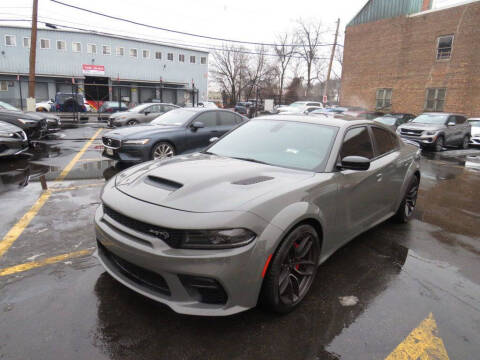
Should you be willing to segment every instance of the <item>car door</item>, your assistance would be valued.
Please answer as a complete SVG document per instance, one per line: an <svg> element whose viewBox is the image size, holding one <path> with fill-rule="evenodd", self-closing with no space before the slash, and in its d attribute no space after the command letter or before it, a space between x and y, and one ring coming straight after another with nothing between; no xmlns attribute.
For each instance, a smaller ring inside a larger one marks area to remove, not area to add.
<svg viewBox="0 0 480 360"><path fill-rule="evenodd" d="M218 113L217 111L218 117L218 133L214 136L218 137L222 136L229 131L238 125L238 120L239 116L236 114L230 111L219 111Z"/></svg>
<svg viewBox="0 0 480 360"><path fill-rule="evenodd" d="M148 107L144 110L144 120L145 122L149 122L151 121L163 113L162 110L162 108L160 104L156 104Z"/></svg>
<svg viewBox="0 0 480 360"><path fill-rule="evenodd" d="M463 116L457 115L456 118L456 127L458 127L458 139L457 144L460 145L463 143L463 140L465 136L470 134L470 126L466 120L467 120L467 118Z"/></svg>
<svg viewBox="0 0 480 360"><path fill-rule="evenodd" d="M339 156L339 160L347 156L362 156L372 160L371 164L369 169L364 171L346 170L341 170L339 180L339 192L343 206L339 207L340 214L339 218L344 220L344 225L345 232L341 238L349 239L370 228L379 218L384 210L385 201L383 198L384 191L379 191L383 178L383 161L374 161L374 150L369 128L365 125L360 126L354 126L348 129L345 134Z"/></svg>
<svg viewBox="0 0 480 360"><path fill-rule="evenodd" d="M382 216L387 216L395 211L394 207L398 198L409 163L402 160L401 157L399 144L397 136L389 131L376 126L371 126L371 130L374 144L375 156L374 161L379 171L381 181L378 182L378 187L377 191L382 194L381 200L382 202Z"/></svg>
<svg viewBox="0 0 480 360"><path fill-rule="evenodd" d="M218 126L218 122L217 115L218 111L204 111L195 117L190 124L187 131L188 143L189 152L193 152L201 150L210 144L210 139L214 137L218 137L220 133ZM194 122L201 122L204 127L200 128L196 128L192 126Z"/></svg>
<svg viewBox="0 0 480 360"><path fill-rule="evenodd" d="M456 116L452 115L450 115L447 119L446 123L445 124L445 144L448 145L454 145L458 143L458 129L456 121Z"/></svg>

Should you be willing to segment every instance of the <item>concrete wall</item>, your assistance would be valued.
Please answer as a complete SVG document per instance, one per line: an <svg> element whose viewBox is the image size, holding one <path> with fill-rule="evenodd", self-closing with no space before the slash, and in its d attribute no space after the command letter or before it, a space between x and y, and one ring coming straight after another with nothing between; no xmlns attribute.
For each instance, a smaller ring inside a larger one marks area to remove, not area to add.
<svg viewBox="0 0 480 360"><path fill-rule="evenodd" d="M341 98L341 105L359 105L371 109L375 108L376 89L381 88L392 88L392 111L418 113L423 112L426 93L426 88L443 87L447 88L444 111L465 113L470 116L480 116L480 1L439 11L429 11L411 16L405 16L352 26L346 27ZM453 51L449 61L436 61L437 36L454 34Z"/></svg>

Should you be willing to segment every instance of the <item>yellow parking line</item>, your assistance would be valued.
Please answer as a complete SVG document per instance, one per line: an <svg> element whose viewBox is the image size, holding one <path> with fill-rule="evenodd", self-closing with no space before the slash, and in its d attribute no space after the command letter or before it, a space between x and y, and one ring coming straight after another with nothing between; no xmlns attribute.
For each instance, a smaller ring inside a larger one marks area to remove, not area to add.
<svg viewBox="0 0 480 360"><path fill-rule="evenodd" d="M63 261L69 259L81 257L93 254L94 249L86 249L82 250L65 254L59 255L52 257L39 261L35 261L17 265L5 268L0 270L0 276L4 276L26 271L36 268L42 267L46 265L52 264Z"/></svg>
<svg viewBox="0 0 480 360"><path fill-rule="evenodd" d="M51 190L46 190L33 205L13 227L7 233L0 242L0 257L7 251L23 232L28 225L52 194ZM54 181L61 181L65 178L76 163L103 129L98 129L95 133L89 140L68 164L61 173Z"/></svg>
<svg viewBox="0 0 480 360"><path fill-rule="evenodd" d="M99 187L104 185L105 183L103 182L101 183L97 183L80 185L68 187L62 187L54 188L56 187L50 188L51 193L52 192L58 192L74 190L91 187Z"/></svg>
<svg viewBox="0 0 480 360"><path fill-rule="evenodd" d="M85 159L80 159L79 162L87 162L96 161L100 161L103 159L101 158L83 158Z"/></svg>

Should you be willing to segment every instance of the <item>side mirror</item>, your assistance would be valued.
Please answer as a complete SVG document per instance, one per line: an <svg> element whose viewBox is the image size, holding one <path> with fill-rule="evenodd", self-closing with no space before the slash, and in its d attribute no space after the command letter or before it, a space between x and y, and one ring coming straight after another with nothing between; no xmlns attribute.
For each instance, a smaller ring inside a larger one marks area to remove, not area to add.
<svg viewBox="0 0 480 360"><path fill-rule="evenodd" d="M447 126L454 126L457 124L455 122L451 121L447 123Z"/></svg>
<svg viewBox="0 0 480 360"><path fill-rule="evenodd" d="M202 122L198 121L194 121L191 126L194 129L204 128L204 124Z"/></svg>
<svg viewBox="0 0 480 360"><path fill-rule="evenodd" d="M145 111L144 114L146 116L150 114L150 111Z"/></svg>
<svg viewBox="0 0 480 360"><path fill-rule="evenodd" d="M364 171L369 169L370 165L370 159L360 156L347 156L342 159L339 167L343 170L351 170Z"/></svg>
<svg viewBox="0 0 480 360"><path fill-rule="evenodd" d="M209 139L210 144L211 143L216 143L214 142L218 141L219 138L217 137L213 137Z"/></svg>

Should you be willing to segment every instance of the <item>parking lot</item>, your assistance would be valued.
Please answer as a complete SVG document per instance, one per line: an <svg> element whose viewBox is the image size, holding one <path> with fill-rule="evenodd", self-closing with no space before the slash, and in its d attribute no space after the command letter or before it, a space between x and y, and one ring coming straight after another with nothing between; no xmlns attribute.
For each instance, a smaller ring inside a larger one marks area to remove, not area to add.
<svg viewBox="0 0 480 360"><path fill-rule="evenodd" d="M255 309L230 317L208 318L178 315L166 307L129 290L109 276L93 255L95 244L93 217L103 182L123 168L113 161L102 158L101 135L108 131L103 124L90 123L70 127L41 141L26 155L14 160L3 160L0 165L1 233L0 250L0 359L356 359L477 359L480 345L480 210L480 149L450 150L422 155L422 179L417 208L411 223L401 225L388 221L358 237L331 257L320 269L311 292L297 310L282 316Z"/></svg>

